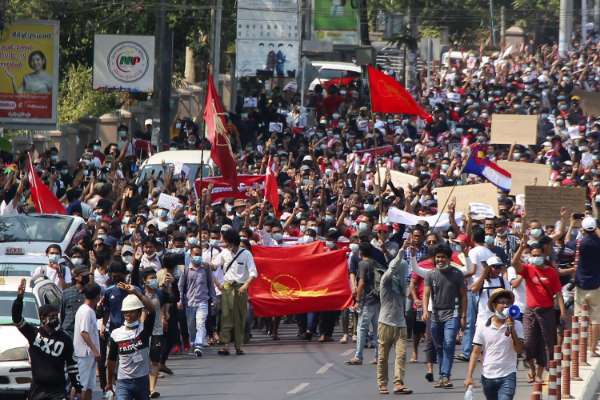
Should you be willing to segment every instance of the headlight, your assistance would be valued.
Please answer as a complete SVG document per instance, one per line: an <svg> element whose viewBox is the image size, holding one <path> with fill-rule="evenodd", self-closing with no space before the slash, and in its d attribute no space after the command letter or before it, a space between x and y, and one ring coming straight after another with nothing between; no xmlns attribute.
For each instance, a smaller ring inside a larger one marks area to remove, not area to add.
<svg viewBox="0 0 600 400"><path fill-rule="evenodd" d="M29 357L28 356L28 351L26 347L19 347L17 348L8 349L0 353L0 361L28 361Z"/></svg>

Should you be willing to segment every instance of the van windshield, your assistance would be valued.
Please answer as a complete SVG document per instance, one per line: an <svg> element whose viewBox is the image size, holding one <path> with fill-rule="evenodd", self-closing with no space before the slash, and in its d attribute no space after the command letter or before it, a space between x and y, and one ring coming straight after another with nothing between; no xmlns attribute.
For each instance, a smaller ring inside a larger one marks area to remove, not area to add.
<svg viewBox="0 0 600 400"><path fill-rule="evenodd" d="M162 179L166 171L166 167L174 164L166 164L164 165L148 165L144 166L140 173L140 180L144 181L152 177ZM192 183L195 179L200 177L199 170L200 172L200 164L184 164L181 170L187 177ZM203 165L203 172L202 176L205 177L210 176L210 169L209 165Z"/></svg>

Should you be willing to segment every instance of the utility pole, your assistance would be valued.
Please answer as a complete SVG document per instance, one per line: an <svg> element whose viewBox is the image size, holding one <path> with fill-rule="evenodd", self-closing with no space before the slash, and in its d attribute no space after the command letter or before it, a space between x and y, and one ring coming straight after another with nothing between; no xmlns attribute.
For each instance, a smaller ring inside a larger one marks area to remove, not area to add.
<svg viewBox="0 0 600 400"><path fill-rule="evenodd" d="M303 14L303 18L304 34L302 37L303 40L312 40L312 17L311 6L312 0L304 0Z"/></svg>
<svg viewBox="0 0 600 400"><path fill-rule="evenodd" d="M361 45L366 46L370 46L369 32L368 21L368 17L367 0L358 0L359 8L359 21L360 29L359 29Z"/></svg>
<svg viewBox="0 0 600 400"><path fill-rule="evenodd" d="M559 57L564 58L567 56L569 40L567 23L568 24L567 14L568 10L568 4L569 0L560 0L559 23Z"/></svg>
<svg viewBox="0 0 600 400"><path fill-rule="evenodd" d="M211 47L212 52L211 52L213 77L215 86L220 95L219 83L218 80L220 72L221 44L221 28L222 20L223 0L216 0L216 6L213 10L213 27Z"/></svg>
<svg viewBox="0 0 600 400"><path fill-rule="evenodd" d="M587 5L587 0L581 0L581 42L584 43L587 41L587 33L586 29L587 21L587 14L588 10Z"/></svg>
<svg viewBox="0 0 600 400"><path fill-rule="evenodd" d="M490 23L492 48L496 46L496 39L494 23L493 4L493 0L489 0Z"/></svg>
<svg viewBox="0 0 600 400"><path fill-rule="evenodd" d="M159 87L159 96L160 136L158 150L160 151L163 146L168 146L170 139L169 129L170 127L170 109L171 87L172 46L171 31L167 25L166 12L166 0L160 0L159 13L159 52L160 56Z"/></svg>
<svg viewBox="0 0 600 400"><path fill-rule="evenodd" d="M500 45L501 47L505 45L505 33L506 29L505 10L505 6L501 6L500 13Z"/></svg>
<svg viewBox="0 0 600 400"><path fill-rule="evenodd" d="M405 85L409 91L416 84L417 62L418 34L417 12L416 14L417 9L415 0L411 0L407 10L409 29L410 37L409 44L404 44L408 49L405 53L405 79L404 77Z"/></svg>

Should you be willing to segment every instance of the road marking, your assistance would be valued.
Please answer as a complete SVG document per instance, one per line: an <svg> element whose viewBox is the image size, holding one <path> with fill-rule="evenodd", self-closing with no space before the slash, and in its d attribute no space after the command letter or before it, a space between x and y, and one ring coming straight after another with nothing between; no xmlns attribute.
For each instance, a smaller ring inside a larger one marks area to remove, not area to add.
<svg viewBox="0 0 600 400"><path fill-rule="evenodd" d="M332 363L327 363L317 370L316 374L325 374L330 368L334 366L334 364Z"/></svg>
<svg viewBox="0 0 600 400"><path fill-rule="evenodd" d="M301 391L310 385L310 383L306 382L305 382L298 385L291 390L286 393L289 395L291 395L299 393Z"/></svg>
<svg viewBox="0 0 600 400"><path fill-rule="evenodd" d="M348 356L354 352L356 350L354 349L349 349L341 353L342 356Z"/></svg>

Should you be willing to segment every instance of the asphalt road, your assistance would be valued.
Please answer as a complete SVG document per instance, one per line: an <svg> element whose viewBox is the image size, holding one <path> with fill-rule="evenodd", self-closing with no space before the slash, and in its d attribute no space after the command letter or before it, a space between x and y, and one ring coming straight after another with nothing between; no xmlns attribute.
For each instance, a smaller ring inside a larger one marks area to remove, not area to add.
<svg viewBox="0 0 600 400"><path fill-rule="evenodd" d="M395 397L394 395L384 396L378 394L375 378L375 366L367 364L360 366L348 366L343 363L353 355L354 344L308 342L296 339L296 325L282 323L280 333L281 341L275 342L261 332L254 330L252 342L245 347L246 354L242 356L220 356L216 354L217 348L212 347L206 350L203 357L199 359L187 354L173 356L167 364L174 371L174 375L160 379L158 390L161 394L161 399L204 399L227 400L332 399L357 400ZM436 389L424 379L425 365L420 362L415 364L407 364L405 383L415 392L409 397L419 399L431 399L441 395L446 400L464 399L463 385L467 364L463 362L455 362L453 370L454 389ZM516 399L528 399L531 389L521 365ZM374 354L372 349L365 349L365 360L370 361ZM476 387L475 398L483 398L480 389ZM390 375L390 392L394 376ZM389 372L393 375L393 364Z"/></svg>

